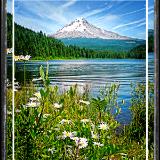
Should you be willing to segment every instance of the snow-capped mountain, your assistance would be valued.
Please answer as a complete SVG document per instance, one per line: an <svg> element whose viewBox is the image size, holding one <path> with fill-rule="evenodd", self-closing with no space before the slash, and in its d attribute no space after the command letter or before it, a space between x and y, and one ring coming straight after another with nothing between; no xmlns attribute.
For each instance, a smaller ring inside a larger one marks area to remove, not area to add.
<svg viewBox="0 0 160 160"><path fill-rule="evenodd" d="M79 18L77 19L56 32L55 34L49 36L51 37L58 38L58 39L67 38L92 38L109 39L120 39L124 40L131 39L131 38L124 36L122 36L116 33L109 31L107 31L103 29L101 29L91 24L86 20L83 18Z"/></svg>

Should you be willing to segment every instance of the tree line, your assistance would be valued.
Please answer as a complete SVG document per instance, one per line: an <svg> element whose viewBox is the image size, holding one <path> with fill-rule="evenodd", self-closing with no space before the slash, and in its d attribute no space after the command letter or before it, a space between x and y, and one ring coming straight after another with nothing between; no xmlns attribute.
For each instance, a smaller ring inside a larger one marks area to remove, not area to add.
<svg viewBox="0 0 160 160"><path fill-rule="evenodd" d="M38 32L32 31L32 30L19 25L15 23L15 54L18 55L27 55L27 54L31 55L33 59L50 59L67 58L71 58L69 59L76 58L136 58L140 59L145 58L145 47L143 46L133 48L131 51L111 51L107 50L103 51L99 51L91 49L82 48L74 45L66 45L61 41L57 39L49 37L44 33L42 31ZM8 13L7 16L7 40L8 48L11 48L12 44L12 15Z"/></svg>

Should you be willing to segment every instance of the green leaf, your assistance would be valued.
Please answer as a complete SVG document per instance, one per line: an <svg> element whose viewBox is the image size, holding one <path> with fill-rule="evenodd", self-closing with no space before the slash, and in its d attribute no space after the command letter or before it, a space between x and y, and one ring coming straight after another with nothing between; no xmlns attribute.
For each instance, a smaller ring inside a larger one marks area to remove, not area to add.
<svg viewBox="0 0 160 160"><path fill-rule="evenodd" d="M45 81L45 76L43 66L41 64L40 69L40 75L43 81Z"/></svg>

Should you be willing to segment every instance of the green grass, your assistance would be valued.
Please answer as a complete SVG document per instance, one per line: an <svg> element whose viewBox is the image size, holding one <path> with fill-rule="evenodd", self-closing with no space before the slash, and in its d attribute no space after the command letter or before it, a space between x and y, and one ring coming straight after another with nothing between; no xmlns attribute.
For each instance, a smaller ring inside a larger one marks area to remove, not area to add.
<svg viewBox="0 0 160 160"><path fill-rule="evenodd" d="M141 85L133 86L131 110L133 114L133 118L131 124L126 127L125 128L122 133L117 134L116 130L121 125L114 119L121 111L120 107L117 104L117 95L119 84L113 84L100 91L100 96L96 98L91 97L89 90L86 86L84 93L79 93L76 85L71 87L69 90L60 94L57 86L52 87L48 78L48 71L44 72L43 67L40 68L40 73L44 86L38 95L39 96L33 94L38 91L33 84L28 84L20 89L15 94L15 159L31 159L35 160L40 159L52 159L57 160L61 159L70 160L99 160L103 159L108 160L124 159L127 160L132 159L141 160L145 159L145 102L144 89L145 91L145 85ZM11 137L11 121L12 115L8 113L8 151L7 149L8 159L11 159L12 153L12 149L11 145L12 141ZM11 111L11 104L12 90L8 88L8 102L7 100L8 111ZM37 103L37 107L26 107L26 104L34 98ZM150 100L150 115L153 114L153 97L151 94ZM85 138L88 142L78 143L73 137ZM150 140L150 159L153 159L153 147L152 149L153 142ZM116 113L111 115L112 109L116 109ZM94 145L94 142L100 143L101 146ZM153 134L153 130L149 130L149 135ZM150 84L150 89L153 90L153 85ZM103 122L105 128L100 128ZM74 134L71 136L67 135L66 133ZM151 125L153 119L149 119ZM139 113L144 116L138 116Z"/></svg>

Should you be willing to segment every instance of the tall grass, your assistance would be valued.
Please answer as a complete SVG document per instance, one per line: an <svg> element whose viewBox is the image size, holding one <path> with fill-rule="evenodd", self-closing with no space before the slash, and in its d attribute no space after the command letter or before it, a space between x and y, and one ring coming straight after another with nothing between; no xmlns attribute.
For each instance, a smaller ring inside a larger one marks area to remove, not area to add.
<svg viewBox="0 0 160 160"><path fill-rule="evenodd" d="M27 93L26 91L26 87L16 92L15 99L15 155L15 159L52 159L79 160L124 159L145 159L145 106L144 85L139 85L134 88L132 94L132 102L131 110L133 114L133 120L123 134L116 134L116 129L121 125L114 119L119 113L120 115L121 110L117 102L117 95L119 84L114 84L107 86L105 90L100 91L99 97L93 98L89 95L88 90L82 94L79 93L76 85L71 87L67 92L60 93L57 86L51 87L48 75L48 70L45 72L42 66L40 69L40 73L44 86L38 93L37 89L32 85L27 86ZM8 159L10 159L12 154L11 141L11 119L12 115L8 112ZM11 111L11 91L9 88L8 93L8 111ZM151 95L150 104L154 103ZM28 102L26 105L24 96ZM152 124L152 118L150 118L150 124ZM113 114L112 110L116 110L117 111ZM152 159L152 152L150 156Z"/></svg>

